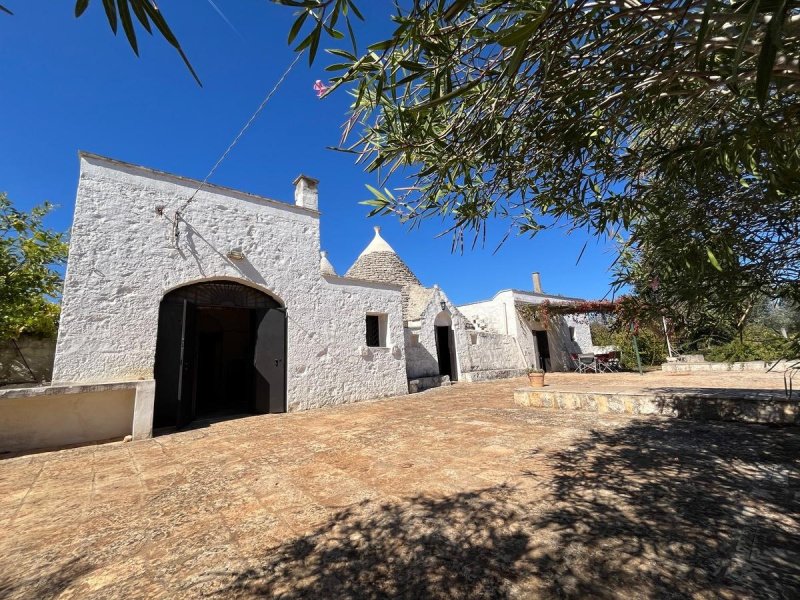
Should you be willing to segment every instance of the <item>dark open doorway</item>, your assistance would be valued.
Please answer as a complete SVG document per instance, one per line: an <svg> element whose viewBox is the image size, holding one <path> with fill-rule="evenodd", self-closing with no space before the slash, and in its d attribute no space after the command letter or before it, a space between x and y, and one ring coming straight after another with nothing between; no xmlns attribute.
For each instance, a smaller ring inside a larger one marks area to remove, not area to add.
<svg viewBox="0 0 800 600"><path fill-rule="evenodd" d="M539 358L540 368L546 371L551 371L549 343L547 332L541 330L533 332L535 336Z"/></svg>
<svg viewBox="0 0 800 600"><path fill-rule="evenodd" d="M156 394L154 412L154 427L181 427L197 419L217 419L234 415L286 412L286 313L277 301L262 292L235 282L217 281L186 286L168 293L161 302L155 363Z"/></svg>
<svg viewBox="0 0 800 600"><path fill-rule="evenodd" d="M452 352L452 329L448 326L435 326L436 338L437 359L439 366L439 375L448 375L451 381L455 381L455 375L453 367Z"/></svg>

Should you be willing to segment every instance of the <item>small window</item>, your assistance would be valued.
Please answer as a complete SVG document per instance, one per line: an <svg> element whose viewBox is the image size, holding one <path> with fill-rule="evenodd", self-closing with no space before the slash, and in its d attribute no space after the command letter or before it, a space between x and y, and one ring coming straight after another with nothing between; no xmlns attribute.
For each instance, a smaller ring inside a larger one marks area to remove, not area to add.
<svg viewBox="0 0 800 600"><path fill-rule="evenodd" d="M415 346L419 345L419 334L415 334L411 333L409 338L410 340L410 345Z"/></svg>
<svg viewBox="0 0 800 600"><path fill-rule="evenodd" d="M575 327L571 326L567 329L569 329L569 337L570 341L575 341Z"/></svg>
<svg viewBox="0 0 800 600"><path fill-rule="evenodd" d="M384 314L368 314L366 317L366 344L370 347L383 347L387 346L387 342L386 338L388 315Z"/></svg>
<svg viewBox="0 0 800 600"><path fill-rule="evenodd" d="M478 344L478 334L474 332L470 332L470 345L474 345Z"/></svg>

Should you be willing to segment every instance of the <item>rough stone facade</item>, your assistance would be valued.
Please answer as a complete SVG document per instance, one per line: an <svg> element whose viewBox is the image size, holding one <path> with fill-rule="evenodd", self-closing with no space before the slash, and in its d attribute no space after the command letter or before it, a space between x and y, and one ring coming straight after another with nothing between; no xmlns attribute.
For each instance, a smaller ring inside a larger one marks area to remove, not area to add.
<svg viewBox="0 0 800 600"><path fill-rule="evenodd" d="M211 280L237 281L269 294L286 308L288 317L287 391L289 411L402 393L407 389L405 368L400 286L364 281L320 274L319 213L306 206L315 205L316 191L309 188L310 178L302 178L303 188L297 193L301 207L207 184L187 206L199 182L83 153L53 377L56 382L96 382L152 378L160 301L167 292L184 285ZM365 348L365 315L370 312L388 316L387 348ZM228 255L239 248L244 258L236 261Z"/></svg>
<svg viewBox="0 0 800 600"><path fill-rule="evenodd" d="M538 304L548 301L553 302L577 300L555 295L517 290L504 290L496 294L491 300L461 305L459 309L475 326L477 330L511 336L518 345L526 366L542 367L542 363L536 343L535 331L547 331L550 360L550 371L567 371L572 369L571 354L590 353L594 349L588 322L579 315L553 316L547 325L537 322L528 322L518 313L517 304Z"/></svg>
<svg viewBox="0 0 800 600"><path fill-rule="evenodd" d="M467 358L468 339L466 327L468 322L440 288L430 288L431 292L427 302L414 320L406 322L406 341L413 337L417 342L407 346L407 371L409 379L434 376L439 374L435 329L436 325L450 325L452 330L453 352L453 380L459 380L459 374L469 366L465 362Z"/></svg>
<svg viewBox="0 0 800 600"><path fill-rule="evenodd" d="M476 381L518 375L528 366L540 364L533 331L542 325L522 322L515 304L561 298L539 293L506 290L485 302L456 307L438 286L425 287L380 235L378 227L374 238L343 277L339 277L319 247L318 181L302 175L295 180L295 204L283 203L212 185L199 186L195 181L89 154L83 153L53 377L55 383L84 383L152 379L161 299L170 291L194 283L219 280L239 282L273 297L287 311L287 407L294 410L404 393L410 381L446 383L450 380ZM588 326L565 316L548 325L552 369L568 367L568 354L592 349ZM436 326L451 327L451 375L445 376L437 357ZM366 315L380 315L382 326L380 348L366 345Z"/></svg>

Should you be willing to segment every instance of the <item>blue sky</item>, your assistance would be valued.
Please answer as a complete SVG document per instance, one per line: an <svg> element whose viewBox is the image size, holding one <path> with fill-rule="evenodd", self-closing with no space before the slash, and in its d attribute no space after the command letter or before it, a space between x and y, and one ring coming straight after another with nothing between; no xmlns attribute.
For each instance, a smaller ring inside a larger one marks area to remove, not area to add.
<svg viewBox="0 0 800 600"><path fill-rule="evenodd" d="M294 57L285 40L293 19L292 10L264 0L214 0L231 24L227 24L206 1L179 2L162 0L159 5L204 83L203 89L197 86L173 49L162 39L140 30L140 59L134 55L121 33L115 38L107 24L100 0L93 0L83 18L73 18L73 0L48 3L5 0L15 16L0 15L0 124L0 187L24 210L47 199L58 206L48 224L64 231L71 225L78 171L77 150L84 150L201 180ZM494 254L495 246L510 224L504 220L491 221L486 247L452 254L450 236L436 237L446 226L434 220L411 232L394 218L366 219L368 208L357 203L369 196L364 184L376 184L374 175L366 175L350 156L326 149L338 142L349 99L343 92L319 101L311 87L316 79L326 79L324 55L311 68L303 58L257 121L210 181L279 200L292 201L292 181L299 172L320 178L321 240L339 274L345 271L372 237L372 225L381 224L384 236L426 286L438 283L456 303L488 298L502 288L531 288L530 272L540 270L545 291L589 298L603 297L609 290L609 268L614 256L611 246L580 231L567 235L563 228L541 233L534 238L513 236ZM361 39L382 39L391 5L389 1L362 1L368 23ZM586 241L588 246L577 266L576 261Z"/></svg>

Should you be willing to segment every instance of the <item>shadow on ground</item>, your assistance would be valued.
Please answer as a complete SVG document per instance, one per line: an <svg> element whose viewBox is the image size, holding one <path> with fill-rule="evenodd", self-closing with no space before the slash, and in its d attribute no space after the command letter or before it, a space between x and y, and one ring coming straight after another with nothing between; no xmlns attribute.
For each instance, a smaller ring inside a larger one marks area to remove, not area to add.
<svg viewBox="0 0 800 600"><path fill-rule="evenodd" d="M800 567L797 458L800 454L800 430L649 419L607 431L593 430L579 443L549 455L532 448L520 462L529 465L514 483L438 498L419 497L396 503L364 503L340 512L313 531L284 543L256 561L257 567L232 574L221 571L213 574L219 596L252 596L365 598L566 597L621 598L648 597L795 597L800 586Z"/></svg>
<svg viewBox="0 0 800 600"><path fill-rule="evenodd" d="M222 591L223 595L236 592L254 596L279 596L283 598L335 597L340 598L410 597L418 598L483 596L488 597L505 597L508 586L518 577L518 565L530 541L519 525L525 517L507 497L509 490L499 487L439 499L417 498L405 503L374 505L366 503L342 511L314 532L282 545L257 568L236 574L230 584Z"/></svg>

